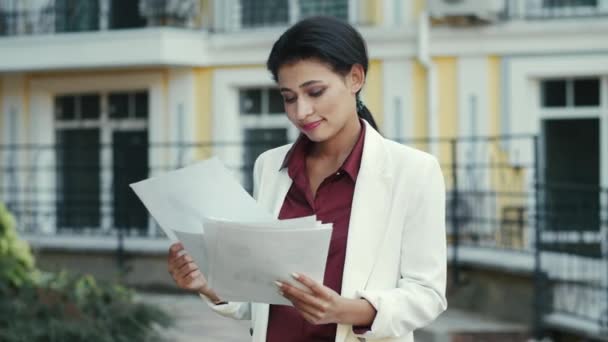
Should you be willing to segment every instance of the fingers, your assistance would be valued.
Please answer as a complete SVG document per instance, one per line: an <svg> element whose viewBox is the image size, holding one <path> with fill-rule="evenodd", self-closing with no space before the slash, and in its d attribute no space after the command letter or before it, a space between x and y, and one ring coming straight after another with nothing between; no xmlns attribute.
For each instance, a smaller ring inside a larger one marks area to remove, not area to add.
<svg viewBox="0 0 608 342"><path fill-rule="evenodd" d="M323 298L328 298L329 296L324 286L303 274L293 273L292 275L294 279L295 279L299 282L304 285L308 288L316 295Z"/></svg>
<svg viewBox="0 0 608 342"><path fill-rule="evenodd" d="M194 261L190 255L186 253L183 253L185 254L171 261L170 262L170 267L176 270L180 269L186 264Z"/></svg>
<svg viewBox="0 0 608 342"><path fill-rule="evenodd" d="M193 262L189 262L185 264L180 268L179 268L176 275L181 278L185 278L193 272L199 270L198 266Z"/></svg>
<svg viewBox="0 0 608 342"><path fill-rule="evenodd" d="M184 248L181 242L176 242L171 245L169 251L169 256L170 260L172 258L178 257L178 253L182 250L184 249Z"/></svg>
<svg viewBox="0 0 608 342"><path fill-rule="evenodd" d="M279 287L283 294L283 296L289 300L296 305L304 306L312 308L308 311L318 311L325 312L327 309L327 304L322 300L316 297L314 293L309 293L290 284L284 281Z"/></svg>

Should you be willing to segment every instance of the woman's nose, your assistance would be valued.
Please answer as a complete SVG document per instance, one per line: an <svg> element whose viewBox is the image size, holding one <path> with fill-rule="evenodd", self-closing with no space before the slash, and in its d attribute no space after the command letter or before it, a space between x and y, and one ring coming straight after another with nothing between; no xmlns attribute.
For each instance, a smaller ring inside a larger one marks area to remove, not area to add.
<svg viewBox="0 0 608 342"><path fill-rule="evenodd" d="M312 108L313 108L312 104L309 102L305 100L299 100L297 103L296 113L296 117L299 121L304 119L313 112Z"/></svg>

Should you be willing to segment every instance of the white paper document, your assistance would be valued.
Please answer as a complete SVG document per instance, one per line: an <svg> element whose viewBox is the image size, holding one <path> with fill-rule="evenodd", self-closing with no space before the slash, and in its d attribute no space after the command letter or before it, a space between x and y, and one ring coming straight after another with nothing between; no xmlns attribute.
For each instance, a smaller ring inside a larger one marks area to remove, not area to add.
<svg viewBox="0 0 608 342"><path fill-rule="evenodd" d="M253 222L258 221L271 221L275 219L272 215L261 207L241 186L234 178L229 170L216 158L211 158L181 169L173 171L135 183L130 185L157 222L171 240L178 240L172 231L201 232L203 219L207 217Z"/></svg>
<svg viewBox="0 0 608 342"><path fill-rule="evenodd" d="M169 238L174 241L181 241L187 253L191 256L214 290L222 300L291 305L284 297L280 296L274 282L281 279L301 287L290 275L295 272L304 274L322 284L332 229L332 224L322 224L313 216L287 220L278 220L247 193L218 159L213 158L181 169L132 184L131 187Z"/></svg>
<svg viewBox="0 0 608 342"><path fill-rule="evenodd" d="M332 229L327 226L313 227L309 229L269 229L234 227L228 226L218 227L214 224L208 222L205 226L208 232L214 231L215 239L214 255L210 257L213 267L209 269L209 275L208 279L210 287L214 289L222 299L232 301L252 301L261 303L290 305L290 302L280 295L274 281L280 280L289 282L294 285L300 286L290 275L295 272L304 274L321 283L323 282L326 261Z"/></svg>

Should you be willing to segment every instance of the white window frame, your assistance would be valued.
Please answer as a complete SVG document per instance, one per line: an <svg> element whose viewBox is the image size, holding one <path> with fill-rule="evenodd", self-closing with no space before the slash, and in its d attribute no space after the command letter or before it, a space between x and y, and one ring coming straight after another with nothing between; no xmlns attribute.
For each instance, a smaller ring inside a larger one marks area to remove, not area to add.
<svg viewBox="0 0 608 342"><path fill-rule="evenodd" d="M49 130L48 127L55 127L54 97L58 95L68 94L140 91L144 89L148 91L148 138L150 142L165 140L165 126L168 118L165 105L166 95L163 89L163 82L165 75L161 72L142 72L117 75L78 76L52 77L39 77L30 81L31 94L30 99L31 112L37 116L37 125L31 128L31 136L36 136L36 143L52 145L56 144L54 130ZM41 228L28 238L35 236L52 236L56 234L57 213L53 210L50 215L35 218ZM56 188L54 174L38 172L32 176L31 181L43 187ZM149 152L149 165L158 165L165 162L170 156L164 151L155 150ZM31 201L37 201L54 203L56 199L55 193L38 193ZM59 235L57 239L71 245L74 240L80 241L95 237L89 236L71 236ZM55 155L52 153L41 156L39 162L50 165L56 165ZM148 221L148 237L160 237L153 219ZM124 129L131 129L130 125L117 127ZM102 167L105 160L109 156L102 156ZM115 242L115 237L106 236ZM80 246L79 242L74 244Z"/></svg>
<svg viewBox="0 0 608 342"><path fill-rule="evenodd" d="M239 90L247 88L266 88L277 87L271 79L267 70L261 67L256 68L215 70L213 77L214 81L212 133L213 154L219 157L227 166L241 165L243 161L243 147L245 129L256 128L286 128L288 133L288 140L293 141L297 138L299 131L289 120L286 115L277 114L261 116L252 115L248 117L240 113ZM226 143L237 144L236 147L227 149L222 147ZM238 179L245 180L246 174L235 174Z"/></svg>
<svg viewBox="0 0 608 342"><path fill-rule="evenodd" d="M147 118L110 118L109 107L109 97L110 93L123 93L128 94L144 90L142 89L128 89L130 90L102 91L94 93L100 96L100 115L98 119L73 119L61 120L55 119L54 132L60 131L66 129L93 128L99 129L101 146L113 146L113 132L129 130L140 130L145 132L149 132L149 112ZM78 228L79 230L95 232L104 235L109 234L114 230L115 226L113 221L114 217L112 201L113 197L113 148L102 148L100 155L100 166L101 170L100 181L100 201L101 205L100 212L100 227L84 227ZM71 96L77 96L83 93L68 92L66 93L56 93L53 98L66 95ZM150 93L146 88L145 90L148 94L148 102L150 102ZM62 228L74 229L76 227L59 227ZM149 224L148 230L152 229ZM90 91L86 94L92 94Z"/></svg>
<svg viewBox="0 0 608 342"><path fill-rule="evenodd" d="M542 91L541 82L549 78L538 78L537 102L539 110L539 147L540 151L544 151L545 141L545 137L542 130L542 123L546 120L551 120L558 119L563 120L574 119L598 119L599 123L599 147L600 151L599 160L600 173L599 186L604 189L608 187L608 157L606 153L602 153L608 146L608 76L597 75L593 76L587 75L564 77L559 78L551 77L551 79L563 79L567 81L566 86L566 94L567 98L565 107L542 107ZM578 78L599 78L599 85L600 101L598 106L574 107L574 101L573 80ZM600 208L606 208L608 205L608 198L604 195L600 195ZM540 169L542 170L546 164L545 155L539 152L539 161ZM608 218L608 213L604 210L600 210L600 222L607 222ZM599 233L596 235L602 237L608 233L608 226L599 227ZM608 251L608 241L602 239L602 250ZM545 183L544 175L542 171L539 175L541 183Z"/></svg>

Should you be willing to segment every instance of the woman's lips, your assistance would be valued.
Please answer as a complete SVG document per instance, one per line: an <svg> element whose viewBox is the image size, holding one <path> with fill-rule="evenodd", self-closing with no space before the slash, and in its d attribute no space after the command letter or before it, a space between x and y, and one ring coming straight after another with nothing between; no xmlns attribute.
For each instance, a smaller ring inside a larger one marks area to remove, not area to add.
<svg viewBox="0 0 608 342"><path fill-rule="evenodd" d="M320 120L314 122L302 125L301 126L303 130L307 131L311 131L318 127L321 124L322 120Z"/></svg>

